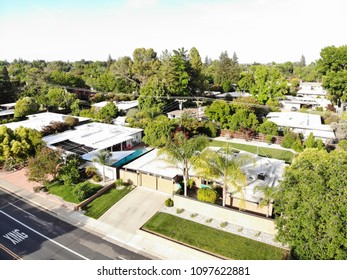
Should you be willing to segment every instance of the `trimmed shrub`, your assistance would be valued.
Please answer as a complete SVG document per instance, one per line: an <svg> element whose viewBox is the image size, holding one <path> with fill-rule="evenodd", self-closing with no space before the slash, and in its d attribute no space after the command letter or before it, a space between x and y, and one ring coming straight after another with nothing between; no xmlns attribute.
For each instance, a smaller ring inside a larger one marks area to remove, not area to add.
<svg viewBox="0 0 347 280"><path fill-rule="evenodd" d="M170 198L169 198L165 201L165 205L168 207L173 207L174 205L174 201Z"/></svg>
<svg viewBox="0 0 347 280"><path fill-rule="evenodd" d="M183 213L184 211L184 209L176 209L176 213L179 214Z"/></svg>
<svg viewBox="0 0 347 280"><path fill-rule="evenodd" d="M100 175L96 174L91 178L96 182L101 182L102 181L102 177Z"/></svg>
<svg viewBox="0 0 347 280"><path fill-rule="evenodd" d="M200 188L197 193L197 198L200 202L201 201L212 203L214 204L217 201L218 195L216 190L208 188Z"/></svg>
<svg viewBox="0 0 347 280"><path fill-rule="evenodd" d="M124 186L126 183L121 179L117 179L115 182L115 184L117 187Z"/></svg>
<svg viewBox="0 0 347 280"><path fill-rule="evenodd" d="M75 117L71 116L66 116L65 120L64 121L70 128L75 126L78 125L79 121L79 119Z"/></svg>
<svg viewBox="0 0 347 280"><path fill-rule="evenodd" d="M96 168L93 166L87 166L85 170L85 175L86 173L87 178L92 178L95 174L96 176Z"/></svg>

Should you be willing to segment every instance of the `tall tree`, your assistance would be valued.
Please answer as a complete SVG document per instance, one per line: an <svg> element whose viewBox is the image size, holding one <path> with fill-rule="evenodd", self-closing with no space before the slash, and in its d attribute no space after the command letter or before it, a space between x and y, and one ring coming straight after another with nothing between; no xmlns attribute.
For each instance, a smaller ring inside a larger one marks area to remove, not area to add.
<svg viewBox="0 0 347 280"><path fill-rule="evenodd" d="M205 78L203 74L203 66L200 55L198 51L194 46L190 51L189 53L190 71L190 78L189 85L191 93L194 95L201 93L204 89L204 82Z"/></svg>
<svg viewBox="0 0 347 280"><path fill-rule="evenodd" d="M13 90L11 82L9 76L8 71L6 66L0 66L0 104L2 104L14 101L15 100L15 96L13 94Z"/></svg>
<svg viewBox="0 0 347 280"><path fill-rule="evenodd" d="M275 222L278 229L277 239L280 241L291 246L294 256L301 259L315 259L319 260L328 259L347 259L347 229L346 225L347 217L347 186L346 182L347 174L347 152L336 150L329 153L325 150L307 149L298 155L290 167L285 171L284 180L280 183L278 191L275 196L275 213L276 217Z"/></svg>
<svg viewBox="0 0 347 280"><path fill-rule="evenodd" d="M234 89L234 85L236 85L239 80L239 76L241 71L239 64L238 64L236 55L235 53L235 57L231 58L228 55L227 51L223 51L225 52L222 52L217 62L214 77L214 83L222 87L223 91L226 92L230 91Z"/></svg>
<svg viewBox="0 0 347 280"><path fill-rule="evenodd" d="M194 166L200 176L204 178L209 180L213 180L221 184L223 189L223 195L222 204L224 208L226 201L226 196L228 191L235 193L240 193L243 198L244 194L243 190L247 183L247 179L245 173L241 171L240 167L251 159L248 155L240 155L235 157L232 146L228 145L222 149L218 151L213 151L209 149L205 149L197 159Z"/></svg>
<svg viewBox="0 0 347 280"><path fill-rule="evenodd" d="M267 186L263 186L259 185L254 188L254 192L260 191L262 194L262 196L259 203L259 206L262 207L266 206L267 208L267 212L266 217L272 216L272 213L270 213L270 207L273 202L275 194L277 190L275 187Z"/></svg>
<svg viewBox="0 0 347 280"><path fill-rule="evenodd" d="M189 173L195 162L197 160L196 153L203 150L208 144L208 138L202 135L194 137L187 139L185 135L181 132L177 132L173 140L173 141L167 143L167 145L159 150L159 155L164 155L163 160L182 171L184 183L184 196L187 196L187 186L189 177Z"/></svg>
<svg viewBox="0 0 347 280"><path fill-rule="evenodd" d="M343 104L347 99L347 45L339 47L331 46L322 49L320 54L321 58L317 62L317 68L319 72L323 75L323 87L328 90L331 101L340 106L340 113L342 113L344 108Z"/></svg>
<svg viewBox="0 0 347 280"><path fill-rule="evenodd" d="M134 50L133 55L132 73L133 73L135 78L139 81L141 87L145 85L150 77L154 75L158 70L159 66L159 62L157 57L157 53L151 48L147 49L143 48L138 48Z"/></svg>

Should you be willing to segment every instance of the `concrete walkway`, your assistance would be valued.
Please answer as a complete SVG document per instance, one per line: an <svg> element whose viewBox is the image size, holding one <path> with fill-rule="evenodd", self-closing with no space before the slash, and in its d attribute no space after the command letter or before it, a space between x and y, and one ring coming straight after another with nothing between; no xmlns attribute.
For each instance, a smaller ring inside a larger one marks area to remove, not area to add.
<svg viewBox="0 0 347 280"><path fill-rule="evenodd" d="M73 225L95 234L106 240L126 248L154 259L181 260L216 260L218 258L168 240L152 235L146 233L138 229L139 225L142 225L147 218L158 206L157 204L152 207L150 202L157 197L147 193L147 197L143 197L141 203L132 207L144 208L148 207L152 210L145 211L142 218L140 212L132 214L126 213L129 216L122 216L126 211L125 207L122 214L112 215L113 211L117 211L117 207L109 212L111 213L105 213L104 221L92 219L86 216L82 213L71 210L64 205L56 201L51 200L46 197L29 190L28 186L20 186L6 180L6 176L1 176L0 181L0 187L6 191L20 197L24 200L32 204L52 213L61 219ZM135 203L137 196L146 193L140 190L136 192L133 197L133 201L124 199L124 205L128 200L128 203ZM123 217L124 220L139 218L139 220L132 220L121 222L121 228L117 226L117 222ZM163 202L161 197L161 201L158 204ZM130 207L129 210L134 209ZM146 202L146 198L149 200Z"/></svg>

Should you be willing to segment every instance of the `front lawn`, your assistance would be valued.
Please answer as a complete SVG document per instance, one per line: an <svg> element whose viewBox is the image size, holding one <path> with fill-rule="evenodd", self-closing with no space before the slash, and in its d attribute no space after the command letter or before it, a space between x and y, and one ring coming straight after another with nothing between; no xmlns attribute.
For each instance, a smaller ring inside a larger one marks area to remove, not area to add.
<svg viewBox="0 0 347 280"><path fill-rule="evenodd" d="M88 182L81 182L75 185L66 185L65 186L63 182L54 182L47 186L48 190L48 193L61 197L64 200L68 202L76 203L77 204L83 201L83 200L78 199L73 193L73 189L76 187L80 186L82 184L87 184L88 186L92 191L92 193L95 193L102 188L102 186L97 184L95 184Z"/></svg>
<svg viewBox="0 0 347 280"><path fill-rule="evenodd" d="M101 216L110 208L122 198L129 193L132 189L132 187L128 186L127 186L122 189L114 188L112 188L108 191L94 200L82 209L86 211L85 215L97 219Z"/></svg>
<svg viewBox="0 0 347 280"><path fill-rule="evenodd" d="M234 148L252 153L257 154L257 153L261 156L267 156L267 157L276 159L283 160L287 163L291 163L294 155L291 151L284 150L280 149L263 147L259 147L251 145L242 144L223 141L213 140L210 142L210 146L221 147L225 146L229 144Z"/></svg>
<svg viewBox="0 0 347 280"><path fill-rule="evenodd" d="M282 249L250 239L213 228L168 214L159 212L150 219L143 227L144 229L152 231L171 238L183 243L223 256L229 259L246 260L277 260L286 259L286 251Z"/></svg>

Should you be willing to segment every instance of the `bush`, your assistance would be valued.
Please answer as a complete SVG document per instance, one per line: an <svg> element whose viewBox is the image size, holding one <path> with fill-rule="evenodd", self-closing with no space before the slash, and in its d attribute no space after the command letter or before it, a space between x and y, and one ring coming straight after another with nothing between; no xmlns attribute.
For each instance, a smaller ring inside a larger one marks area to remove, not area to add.
<svg viewBox="0 0 347 280"><path fill-rule="evenodd" d="M73 188L73 194L77 199L81 201L95 194L98 190L102 188L101 186L92 184L89 182L84 182L77 185Z"/></svg>
<svg viewBox="0 0 347 280"><path fill-rule="evenodd" d="M183 213L184 211L184 209L176 209L176 213L179 214Z"/></svg>
<svg viewBox="0 0 347 280"><path fill-rule="evenodd" d="M271 135L266 135L266 141L269 145L270 144L274 142L274 137Z"/></svg>
<svg viewBox="0 0 347 280"><path fill-rule="evenodd" d="M87 166L85 170L85 175L86 173L87 178L92 178L95 174L96 176L96 168L93 166Z"/></svg>
<svg viewBox="0 0 347 280"><path fill-rule="evenodd" d="M79 121L79 119L75 117L71 116L66 116L65 120L64 120L65 122L70 128L75 126L78 125Z"/></svg>
<svg viewBox="0 0 347 280"><path fill-rule="evenodd" d="M294 151L299 152L303 151L303 146L301 141L298 137L298 139L296 139L294 143L293 143L291 147Z"/></svg>
<svg viewBox="0 0 347 280"><path fill-rule="evenodd" d="M96 182L101 182L102 181L102 177L99 175L97 174L93 176L92 179Z"/></svg>
<svg viewBox="0 0 347 280"><path fill-rule="evenodd" d="M228 224L228 222L223 222L219 225L223 228L226 227Z"/></svg>
<svg viewBox="0 0 347 280"><path fill-rule="evenodd" d="M217 200L218 196L217 191L209 188L200 188L197 193L197 198L200 202L201 201L212 203L214 204Z"/></svg>
<svg viewBox="0 0 347 280"><path fill-rule="evenodd" d="M300 141L299 135L289 130L285 133L282 141L281 146L285 148L292 148L293 145L296 140L299 139Z"/></svg>
<svg viewBox="0 0 347 280"><path fill-rule="evenodd" d="M212 218L206 219L205 223L206 222L207 223L211 223L213 219Z"/></svg>
<svg viewBox="0 0 347 280"><path fill-rule="evenodd" d="M125 184L125 182L121 179L117 179L115 182L115 184L117 187L122 186L126 185Z"/></svg>
<svg viewBox="0 0 347 280"><path fill-rule="evenodd" d="M165 201L165 205L168 207L173 207L174 205L174 201L170 198L169 198Z"/></svg>

